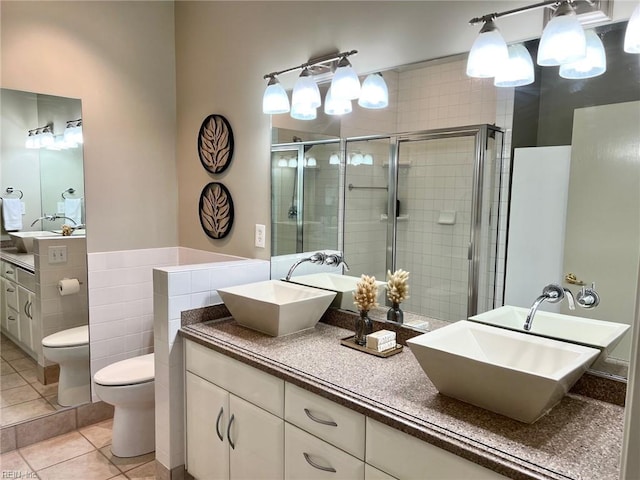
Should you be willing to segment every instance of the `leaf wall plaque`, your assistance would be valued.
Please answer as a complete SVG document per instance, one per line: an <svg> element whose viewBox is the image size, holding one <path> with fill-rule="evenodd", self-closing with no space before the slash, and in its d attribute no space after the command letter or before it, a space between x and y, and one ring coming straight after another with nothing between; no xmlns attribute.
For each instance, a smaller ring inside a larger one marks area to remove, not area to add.
<svg viewBox="0 0 640 480"><path fill-rule="evenodd" d="M201 162L205 169L211 173L216 174L222 173L230 164L233 155L234 147L234 139L232 130L230 125L226 118L222 115L212 114L205 118L200 128L198 139L198 151Z"/></svg>
<svg viewBox="0 0 640 480"><path fill-rule="evenodd" d="M229 190L222 183L216 182L211 182L204 187L201 194L199 204L199 216L202 228L209 237L215 239L222 239L229 233L232 227L234 218L234 211L233 202Z"/></svg>

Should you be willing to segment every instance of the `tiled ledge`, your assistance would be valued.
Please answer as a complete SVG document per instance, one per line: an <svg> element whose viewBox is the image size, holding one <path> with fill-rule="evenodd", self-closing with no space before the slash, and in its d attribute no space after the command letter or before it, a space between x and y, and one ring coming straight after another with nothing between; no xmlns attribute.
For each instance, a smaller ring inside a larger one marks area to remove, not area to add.
<svg viewBox="0 0 640 480"><path fill-rule="evenodd" d="M0 454L36 443L113 417L113 406L100 401L69 408L52 413L45 416L13 425L2 427L0 442Z"/></svg>

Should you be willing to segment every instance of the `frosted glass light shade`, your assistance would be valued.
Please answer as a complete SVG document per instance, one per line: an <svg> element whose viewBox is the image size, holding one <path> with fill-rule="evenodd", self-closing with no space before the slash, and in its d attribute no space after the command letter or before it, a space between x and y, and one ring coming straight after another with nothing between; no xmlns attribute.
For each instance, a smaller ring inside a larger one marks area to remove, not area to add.
<svg viewBox="0 0 640 480"><path fill-rule="evenodd" d="M286 159L282 158L281 157L278 161L277 166L280 167L287 167L288 165L288 163Z"/></svg>
<svg viewBox="0 0 640 480"><path fill-rule="evenodd" d="M345 56L338 63L337 68L331 82L331 86L333 97L337 99L345 99L350 100L358 98L360 94L360 83L357 74Z"/></svg>
<svg viewBox="0 0 640 480"><path fill-rule="evenodd" d="M494 80L495 87L516 87L531 84L534 80L534 66L531 56L525 46L521 44L517 44L508 46L508 59L499 69Z"/></svg>
<svg viewBox="0 0 640 480"><path fill-rule="evenodd" d="M352 112L352 107L351 100L345 99L340 99L336 98L332 93L332 87L329 88L325 97L324 112L328 115L341 115L346 114Z"/></svg>
<svg viewBox="0 0 640 480"><path fill-rule="evenodd" d="M473 44L467 60L466 74L470 77L485 78L494 77L500 67L508 58L508 52L506 43L495 24L492 20L485 23Z"/></svg>
<svg viewBox="0 0 640 480"><path fill-rule="evenodd" d="M296 105L303 105L299 108L308 109L312 108L315 109L321 105L321 98L319 89L310 72L306 67L300 75L294 86L292 97L292 112Z"/></svg>
<svg viewBox="0 0 640 480"><path fill-rule="evenodd" d="M573 62L585 57L586 53L586 37L583 29L572 7L568 3L563 3L558 9L555 16L551 19L544 29L539 44L537 59L538 65L545 66L555 66Z"/></svg>
<svg viewBox="0 0 640 480"><path fill-rule="evenodd" d="M587 41L586 54L584 58L572 63L561 65L559 71L560 76L567 79L578 79L591 78L603 74L606 70L606 56L603 43L593 29L585 32Z"/></svg>
<svg viewBox="0 0 640 480"><path fill-rule="evenodd" d="M290 114L292 118L300 120L312 120L316 119L317 115L317 109L303 104L294 104L291 109L291 113Z"/></svg>
<svg viewBox="0 0 640 480"><path fill-rule="evenodd" d="M263 96L263 113L268 114L278 114L290 112L290 106L288 96L285 90L275 77L271 77Z"/></svg>
<svg viewBox="0 0 640 480"><path fill-rule="evenodd" d="M36 135L35 135L31 132L29 132L25 142L25 148L30 149L37 149L40 147L39 140Z"/></svg>
<svg viewBox="0 0 640 480"><path fill-rule="evenodd" d="M338 154L334 153L332 153L329 158L329 164L332 165L339 165L340 163L340 158Z"/></svg>
<svg viewBox="0 0 640 480"><path fill-rule="evenodd" d="M635 9L627 25L624 41L624 52L636 54L640 53L640 4Z"/></svg>
<svg viewBox="0 0 640 480"><path fill-rule="evenodd" d="M52 132L49 131L45 131L39 135L40 146L43 147L48 147L53 145L55 141L54 137Z"/></svg>
<svg viewBox="0 0 640 480"><path fill-rule="evenodd" d="M357 104L364 108L371 109L378 109L387 108L389 100L388 88L381 73L378 72L368 75L363 82Z"/></svg>

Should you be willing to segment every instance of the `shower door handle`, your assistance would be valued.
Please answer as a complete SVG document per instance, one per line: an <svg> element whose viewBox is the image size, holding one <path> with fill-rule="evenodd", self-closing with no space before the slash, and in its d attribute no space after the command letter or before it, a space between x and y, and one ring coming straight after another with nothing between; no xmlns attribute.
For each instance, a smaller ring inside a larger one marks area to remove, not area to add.
<svg viewBox="0 0 640 480"><path fill-rule="evenodd" d="M472 242L469 242L468 247L467 259L470 261L473 259L473 246Z"/></svg>

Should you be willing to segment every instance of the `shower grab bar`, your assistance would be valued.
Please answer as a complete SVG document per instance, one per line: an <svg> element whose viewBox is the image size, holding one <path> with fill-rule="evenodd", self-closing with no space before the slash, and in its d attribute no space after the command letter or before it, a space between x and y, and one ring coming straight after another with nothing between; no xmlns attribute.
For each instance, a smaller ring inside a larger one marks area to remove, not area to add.
<svg viewBox="0 0 640 480"><path fill-rule="evenodd" d="M348 187L348 188L350 191L354 189L375 189L388 190L388 187L386 186L354 186L353 184L349 184Z"/></svg>

